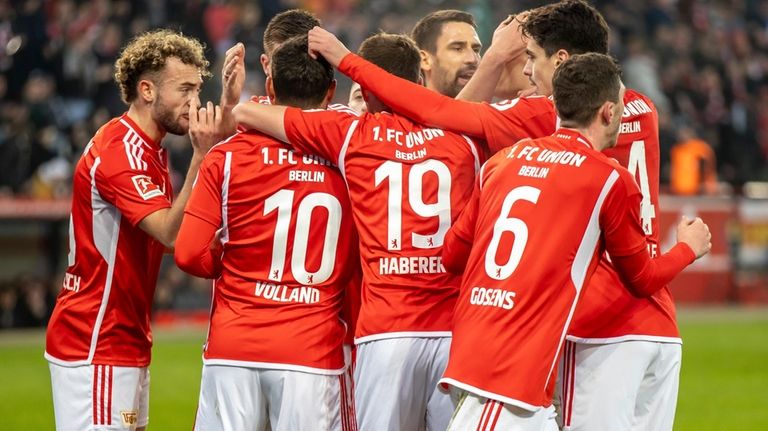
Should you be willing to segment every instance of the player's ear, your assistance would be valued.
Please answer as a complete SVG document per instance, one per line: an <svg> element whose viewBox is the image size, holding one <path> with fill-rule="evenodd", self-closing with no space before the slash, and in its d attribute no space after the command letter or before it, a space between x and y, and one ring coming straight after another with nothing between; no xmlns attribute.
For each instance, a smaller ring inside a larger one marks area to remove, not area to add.
<svg viewBox="0 0 768 431"><path fill-rule="evenodd" d="M559 66L559 65L570 57L570 54L564 49L559 49L554 55L556 56L555 63L555 67Z"/></svg>
<svg viewBox="0 0 768 431"><path fill-rule="evenodd" d="M334 78L331 83L327 91L327 93L323 103L323 107L327 107L328 103L329 105L333 99L333 97L335 93L337 85L337 82Z"/></svg>
<svg viewBox="0 0 768 431"><path fill-rule="evenodd" d="M260 55L260 62L262 66L265 76L269 76L270 74L270 67L271 63L270 62L270 58L264 53Z"/></svg>
<svg viewBox="0 0 768 431"><path fill-rule="evenodd" d="M614 117L615 113L615 107L616 103L609 101L605 101L601 107L600 110L601 123L605 126L610 125Z"/></svg>
<svg viewBox="0 0 768 431"><path fill-rule="evenodd" d="M275 100L275 94L273 81L271 77L272 76L267 75L265 84L265 88L267 96L272 104Z"/></svg>
<svg viewBox="0 0 768 431"><path fill-rule="evenodd" d="M422 70L431 70L432 62L432 58L430 54L426 51L424 50L419 50L420 55L421 59L420 66Z"/></svg>
<svg viewBox="0 0 768 431"><path fill-rule="evenodd" d="M138 97L143 101L147 103L152 103L156 97L156 93L157 89L155 85L151 80L147 79L143 79L138 82L137 87L137 91Z"/></svg>

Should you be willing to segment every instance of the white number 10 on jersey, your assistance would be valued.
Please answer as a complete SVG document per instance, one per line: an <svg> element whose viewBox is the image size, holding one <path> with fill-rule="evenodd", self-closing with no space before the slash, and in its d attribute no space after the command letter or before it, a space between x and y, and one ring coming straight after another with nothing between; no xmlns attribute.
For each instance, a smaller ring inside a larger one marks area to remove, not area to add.
<svg viewBox="0 0 768 431"><path fill-rule="evenodd" d="M341 224L342 208L337 198L327 193L315 192L304 197L298 205L291 258L291 272L296 281L303 284L319 284L329 279L333 272ZM294 205L294 190L281 189L264 201L264 216L277 210L277 222L275 227L269 279L279 281L283 279L288 243L288 239ZM321 263L316 272L308 272L306 261L312 215L313 209L321 207L328 211L325 238L322 249Z"/></svg>

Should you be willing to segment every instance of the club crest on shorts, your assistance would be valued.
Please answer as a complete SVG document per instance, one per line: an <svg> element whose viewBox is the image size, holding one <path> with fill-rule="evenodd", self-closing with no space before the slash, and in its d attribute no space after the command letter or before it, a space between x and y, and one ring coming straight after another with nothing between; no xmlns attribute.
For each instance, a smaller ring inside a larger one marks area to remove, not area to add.
<svg viewBox="0 0 768 431"><path fill-rule="evenodd" d="M137 424L138 420L138 410L124 410L119 412L124 426L133 426Z"/></svg>
<svg viewBox="0 0 768 431"><path fill-rule="evenodd" d="M154 184L149 176L145 175L136 175L131 178L134 185L140 196L145 200L158 196L162 196L163 194L162 190L155 184Z"/></svg>

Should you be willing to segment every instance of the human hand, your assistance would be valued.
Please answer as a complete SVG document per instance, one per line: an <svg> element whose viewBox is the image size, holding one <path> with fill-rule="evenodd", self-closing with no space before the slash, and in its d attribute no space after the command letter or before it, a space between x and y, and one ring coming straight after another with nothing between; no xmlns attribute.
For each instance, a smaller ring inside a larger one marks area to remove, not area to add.
<svg viewBox="0 0 768 431"><path fill-rule="evenodd" d="M216 105L209 101L205 107L201 107L196 103L191 103L189 110L189 133L195 156L202 157L209 151L211 147L217 143L221 138L220 134L222 118L222 112L220 106Z"/></svg>
<svg viewBox="0 0 768 431"><path fill-rule="evenodd" d="M498 56L503 62L511 61L524 53L526 48L526 41L522 33L521 24L526 18L528 14L526 11L516 15L510 15L503 21L499 25L494 31L491 44L486 55Z"/></svg>
<svg viewBox="0 0 768 431"><path fill-rule="evenodd" d="M681 221L678 225L677 230L677 241L685 243L690 246L696 255L697 259L708 253L711 249L711 234L708 227L701 218L696 217L693 221L687 218L689 217L683 216Z"/></svg>
<svg viewBox="0 0 768 431"><path fill-rule="evenodd" d="M320 27L316 26L308 32L308 43L309 53L311 57L316 59L319 54L334 67L337 69L341 61L350 51L337 39L335 35Z"/></svg>
<svg viewBox="0 0 768 431"><path fill-rule="evenodd" d="M222 83L221 106L224 109L230 109L239 103L246 75L244 63L245 48L242 43L238 43L226 51L225 58L222 70Z"/></svg>

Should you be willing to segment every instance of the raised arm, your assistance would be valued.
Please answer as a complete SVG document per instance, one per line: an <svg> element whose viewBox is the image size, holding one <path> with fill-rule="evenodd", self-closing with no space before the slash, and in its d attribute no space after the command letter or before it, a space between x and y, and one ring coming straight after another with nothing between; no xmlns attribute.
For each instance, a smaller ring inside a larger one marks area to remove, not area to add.
<svg viewBox="0 0 768 431"><path fill-rule="evenodd" d="M456 98L460 100L475 102L491 102L495 94L498 85L507 63L524 54L526 46L520 26L527 13L509 16L495 29L491 45L483 57L477 70L473 76Z"/></svg>
<svg viewBox="0 0 768 431"><path fill-rule="evenodd" d="M220 102L222 113L222 127L221 138L222 140L236 132L237 123L233 118L232 109L239 103L246 75L244 63L245 48L242 43L238 43L226 51L222 75L222 92Z"/></svg>
<svg viewBox="0 0 768 431"><path fill-rule="evenodd" d="M189 133L193 148L193 156L182 188L171 207L156 211L143 218L138 224L140 228L169 248L173 248L174 244L182 219L183 213L201 162L208 150L218 141L217 137L221 128L221 120L222 116L220 107L208 102L206 108L198 109L198 105L194 103L190 104L189 115L190 128Z"/></svg>
<svg viewBox="0 0 768 431"><path fill-rule="evenodd" d="M456 100L432 91L416 83L395 76L352 53L331 33L319 27L315 27L309 33L309 48L312 55L321 55L330 63L374 95L394 111L419 123L485 139L482 118L483 110L494 109L488 105Z"/></svg>
<svg viewBox="0 0 768 431"><path fill-rule="evenodd" d="M284 114L288 107L276 105L267 105L249 101L239 103L234 107L232 111L235 121L241 126L247 129L255 129L276 139L288 143L288 139L285 130Z"/></svg>

